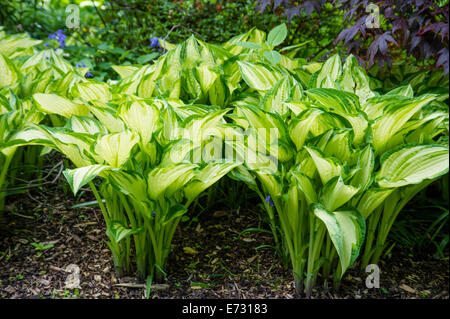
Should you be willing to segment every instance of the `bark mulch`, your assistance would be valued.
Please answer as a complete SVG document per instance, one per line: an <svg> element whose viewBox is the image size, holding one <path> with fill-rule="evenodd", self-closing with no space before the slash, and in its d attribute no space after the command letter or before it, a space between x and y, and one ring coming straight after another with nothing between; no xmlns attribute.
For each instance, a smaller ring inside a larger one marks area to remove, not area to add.
<svg viewBox="0 0 450 319"><path fill-rule="evenodd" d="M0 220L0 298L145 298L143 284L132 277L118 278L114 272L111 255L106 243L104 224L100 211L96 208L70 208L79 203L68 189L61 186L50 184L45 189L33 188L24 193L7 198L6 212ZM248 232L239 236L242 231L252 227L262 227L257 211L246 210L204 212L197 219L182 222L175 235L167 269L168 277L165 282L153 285L151 298L296 298L291 273L282 268L274 250L266 247L255 249L262 245L274 245L271 236L265 233ZM433 259L431 250L419 252L396 246L387 258L380 265L382 286L378 289L366 289L366 274L361 272L357 266L347 272L338 291L317 286L312 298L346 299L383 298L449 298L449 255L442 259ZM79 268L79 288L71 289L65 287ZM92 200L90 193L85 193L80 200Z"/></svg>

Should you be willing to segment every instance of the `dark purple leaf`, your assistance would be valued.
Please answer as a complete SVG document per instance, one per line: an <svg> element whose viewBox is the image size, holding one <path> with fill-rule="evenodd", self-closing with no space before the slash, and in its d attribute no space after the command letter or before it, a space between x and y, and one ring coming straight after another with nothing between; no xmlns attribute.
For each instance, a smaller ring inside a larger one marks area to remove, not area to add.
<svg viewBox="0 0 450 319"><path fill-rule="evenodd" d="M429 25L423 29L420 33L421 34L428 33L426 32L433 31L435 35L441 34L441 41L443 42L445 38L448 38L449 34L449 26L447 23L441 22L437 22L439 23L434 23Z"/></svg>
<svg viewBox="0 0 450 319"><path fill-rule="evenodd" d="M260 4L257 6L256 6L255 10L260 12L262 15L264 12L266 7L270 5L271 4L271 0L259 0L256 2Z"/></svg>
<svg viewBox="0 0 450 319"><path fill-rule="evenodd" d="M288 22L292 22L291 21L294 16L298 16L300 15L299 6L297 6L295 7L289 8L285 13L288 19Z"/></svg>
<svg viewBox="0 0 450 319"><path fill-rule="evenodd" d="M304 10L308 16L310 16L312 12L321 10L320 9L320 5L321 6L320 2L316 1L307 1L301 4L300 5L300 9Z"/></svg>
<svg viewBox="0 0 450 319"><path fill-rule="evenodd" d="M448 48L444 48L437 53L439 53L439 57L436 63L436 66L439 67L443 66L445 76L446 75L449 73L449 52Z"/></svg>

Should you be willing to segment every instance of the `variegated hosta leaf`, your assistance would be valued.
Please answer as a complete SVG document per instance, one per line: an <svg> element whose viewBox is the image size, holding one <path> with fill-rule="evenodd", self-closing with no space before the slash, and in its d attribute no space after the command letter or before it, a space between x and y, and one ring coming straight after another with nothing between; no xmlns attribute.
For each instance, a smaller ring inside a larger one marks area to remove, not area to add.
<svg viewBox="0 0 450 319"><path fill-rule="evenodd" d="M201 58L199 46L196 39L194 35L191 35L188 40L187 40L182 44L183 48L182 55L182 60L183 66L187 68L191 68L195 66L195 65L200 59Z"/></svg>
<svg viewBox="0 0 450 319"><path fill-rule="evenodd" d="M226 85L223 80L219 77L217 77L213 83L209 88L208 94L211 104L214 105L225 106L225 102L228 95L228 93Z"/></svg>
<svg viewBox="0 0 450 319"><path fill-rule="evenodd" d="M173 108L169 105L166 107L160 112L162 123L164 123L161 133L164 144L166 144L171 141L178 139L180 135L179 125L176 113Z"/></svg>
<svg viewBox="0 0 450 319"><path fill-rule="evenodd" d="M158 108L153 105L149 105L143 101L136 101L131 103L123 104L118 111L120 117L126 124L129 129L138 133L141 138L141 141L144 145L150 142L157 124L159 121L159 112Z"/></svg>
<svg viewBox="0 0 450 319"><path fill-rule="evenodd" d="M284 77L276 83L273 88L270 89L264 96L261 102L263 109L269 112L277 113L283 116L289 111L289 108L282 103L289 98L291 91L290 82L288 77Z"/></svg>
<svg viewBox="0 0 450 319"><path fill-rule="evenodd" d="M314 207L314 214L325 224L326 228L340 259L341 269L341 278L345 272L354 262L358 256L365 237L366 227L364 218L356 209L345 209L332 212L328 211L325 207L317 203Z"/></svg>
<svg viewBox="0 0 450 319"><path fill-rule="evenodd" d="M85 83L80 83L74 86L72 93L73 97L79 97L86 101L97 100L105 102L109 101L112 97L110 89L108 85L104 83L84 82Z"/></svg>
<svg viewBox="0 0 450 319"><path fill-rule="evenodd" d="M76 194L79 190L82 187L91 181L96 177L102 172L106 170L110 170L111 168L110 166L97 164L96 165L92 165L78 168L74 169L66 169L63 173L67 180L74 194Z"/></svg>
<svg viewBox="0 0 450 319"><path fill-rule="evenodd" d="M65 61L60 54L56 53L53 49L46 49L48 50L43 50L36 53L28 59L21 65L20 70L21 72L26 73L30 72L35 68L42 70L49 68L53 69L52 71L54 75L65 74L74 70L71 64Z"/></svg>
<svg viewBox="0 0 450 319"><path fill-rule="evenodd" d="M198 79L202 91L205 96L218 78L218 74L211 69L215 66L207 63L203 63L196 68L196 70Z"/></svg>
<svg viewBox="0 0 450 319"><path fill-rule="evenodd" d="M440 145L405 145L385 153L381 158L381 167L376 176L376 180L379 186L385 188L400 187L412 184L418 184L425 180L437 178L448 172L449 168L449 152L448 148Z"/></svg>
<svg viewBox="0 0 450 319"><path fill-rule="evenodd" d="M373 145L377 154L381 154L386 150L386 146L394 135L403 128L406 123L410 119L423 107L436 98L436 95L424 95L423 97L399 100L396 96L391 96L389 105L388 103L383 111L383 116L377 119L375 123L372 126Z"/></svg>
<svg viewBox="0 0 450 319"><path fill-rule="evenodd" d="M67 121L66 128L74 132L79 133L83 133L93 135L100 133L104 134L108 133L107 129L97 120L95 118L87 117L73 116Z"/></svg>
<svg viewBox="0 0 450 319"><path fill-rule="evenodd" d="M249 105L244 106L239 106L235 109L238 116L246 119L249 124L247 127L254 130L258 135L258 139L261 135L262 138L267 140L267 146L277 143L286 147L286 151L290 151L292 144L289 137L289 133L285 122L279 115L261 110L257 107ZM283 158L280 157L284 154L279 154L281 162L289 159L292 155L292 153Z"/></svg>
<svg viewBox="0 0 450 319"><path fill-rule="evenodd" d="M351 129L343 129L339 130L335 130L331 136L323 149L324 154L328 157L334 157L339 159L342 163L346 163L349 165L353 165L353 157L355 157L355 153L352 142L353 132Z"/></svg>
<svg viewBox="0 0 450 319"><path fill-rule="evenodd" d="M324 88L317 88L306 91L307 95L314 101L316 101L322 105L325 109L329 111L333 111L343 116L346 115L357 115L360 110L360 106L359 104L358 97L354 94L347 92L334 89Z"/></svg>
<svg viewBox="0 0 450 319"><path fill-rule="evenodd" d="M81 104L75 103L61 96L54 94L37 93L32 96L37 105L38 109L45 113L54 114L58 114L63 116L69 118L73 115L83 116L87 116L89 112L88 106Z"/></svg>
<svg viewBox="0 0 450 319"><path fill-rule="evenodd" d="M385 94L388 95L399 95L404 96L410 98L412 98L414 95L413 89L412 89L411 85L407 84L409 85L402 86L394 89Z"/></svg>
<svg viewBox="0 0 450 319"><path fill-rule="evenodd" d="M273 172L262 170L255 170L256 175L262 186L265 193L270 194L273 198L277 198L281 196L282 194L282 181L280 175Z"/></svg>
<svg viewBox="0 0 450 319"><path fill-rule="evenodd" d="M191 181L186 186L184 189L185 194L187 199L188 205L197 198L200 193L201 193L220 179L230 171L237 166L241 164L237 163L229 162L218 162L216 163L211 163L206 166L200 170L195 172L195 175Z"/></svg>
<svg viewBox="0 0 450 319"><path fill-rule="evenodd" d="M137 89L138 96L145 98L150 98L155 92L155 86L156 82L160 77L166 60L165 56L161 56L156 63L150 66L144 74L143 78Z"/></svg>
<svg viewBox="0 0 450 319"><path fill-rule="evenodd" d="M238 165L232 170L230 172L228 176L233 179L239 181L246 183L249 188L255 191L258 191L258 187L255 179L248 169L246 168L242 165Z"/></svg>
<svg viewBox="0 0 450 319"><path fill-rule="evenodd" d="M140 205L143 209L139 212L144 214L147 218L151 217L150 205L151 206L148 196L147 189L148 187L147 182L141 175L134 172L127 172L122 170L120 171L112 171L111 174L108 174L108 180L114 188L125 195L129 198L134 200L136 207Z"/></svg>
<svg viewBox="0 0 450 319"><path fill-rule="evenodd" d="M342 61L337 53L326 60L316 78L315 87L320 88L322 87L327 88L335 88L334 83L338 80L342 73ZM331 82L326 82L328 76Z"/></svg>
<svg viewBox="0 0 450 319"><path fill-rule="evenodd" d="M244 47L237 45L238 43L247 41L249 38L254 29L254 28L249 31L243 34L238 35L230 39L222 45L225 49L229 51L232 55L237 55L241 53L244 49Z"/></svg>
<svg viewBox="0 0 450 319"><path fill-rule="evenodd" d="M148 192L151 199L156 200L163 196L167 189L172 186L173 193L174 192L182 188L194 175L194 169L198 167L198 166L194 164L189 164L182 163L164 167L159 167L155 168L149 172L148 177ZM180 177L184 177L181 180Z"/></svg>
<svg viewBox="0 0 450 319"><path fill-rule="evenodd" d="M220 130L217 129L217 127L220 122L224 122L223 118L225 114L230 110L228 108L223 110L219 110L203 116L193 116L187 119L184 125L184 129L182 133L182 137L189 139L193 142L195 146L199 146L203 140L209 136L213 135L217 135L221 136Z"/></svg>
<svg viewBox="0 0 450 319"><path fill-rule="evenodd" d="M350 184L355 187L359 188L359 191L362 192L366 190L370 185L373 179L373 172L375 164L375 155L372 146L368 145L360 152L358 161L357 166L357 170L355 174L352 178Z"/></svg>
<svg viewBox="0 0 450 319"><path fill-rule="evenodd" d="M14 64L11 60L2 54L0 52L0 75L1 73L0 82L0 88L5 87L13 86L13 84L17 82L19 79L19 73L18 73Z"/></svg>
<svg viewBox="0 0 450 319"><path fill-rule="evenodd" d="M116 116L117 110L109 105L103 102L99 101L91 101L91 104L89 108L90 112L107 128L109 132L113 133L117 132L121 132L125 129L124 122L120 118Z"/></svg>
<svg viewBox="0 0 450 319"><path fill-rule="evenodd" d="M339 84L345 91L355 93L359 98L360 105L364 105L368 99L375 96L375 94L370 88L369 79L365 71L359 66L358 62L354 56L350 55L346 60L343 69L343 74Z"/></svg>
<svg viewBox="0 0 450 319"><path fill-rule="evenodd" d="M339 208L345 204L357 193L359 189L350 185L345 185L345 184L341 176L332 179L326 184L322 187L320 201L325 207L329 211L334 211Z"/></svg>
<svg viewBox="0 0 450 319"><path fill-rule="evenodd" d="M130 131L124 131L120 133L116 133L100 136L98 137L97 142L95 146L95 151L100 161L104 161L110 165L114 168L119 168L127 161L130 156L130 153L133 147L137 144L139 140L138 136Z"/></svg>
<svg viewBox="0 0 450 319"><path fill-rule="evenodd" d="M304 195L307 201L308 205L310 205L314 203L317 203L318 199L317 198L317 192L315 188L315 186L312 180L306 175L300 172L296 171L292 171L289 173L291 173L298 188Z"/></svg>
<svg viewBox="0 0 450 319"><path fill-rule="evenodd" d="M386 199L396 188L389 189L383 188L371 188L364 192L362 196L359 200L356 206L358 210L363 216L366 220L374 210L380 206Z"/></svg>
<svg viewBox="0 0 450 319"><path fill-rule="evenodd" d="M20 56L33 54L32 48L43 41L30 38L27 34L18 34L16 35L9 35L5 37L0 37L0 54L8 57L11 59L13 59Z"/></svg>
<svg viewBox="0 0 450 319"><path fill-rule="evenodd" d="M333 177L340 176L342 169L342 165L334 158L326 158L319 150L312 147L304 147L308 152L313 160L322 181L324 185L330 181Z"/></svg>
<svg viewBox="0 0 450 319"><path fill-rule="evenodd" d="M114 65L112 67L116 73L118 73L121 79L123 79L130 76L136 71L139 69L138 67L134 66Z"/></svg>
<svg viewBox="0 0 450 319"><path fill-rule="evenodd" d="M95 140L87 134L85 134L70 132L62 128L52 128L41 125L40 127L36 126L18 132L11 137L11 142L15 145L41 145L48 146L57 150L66 156L78 167L88 166L89 165L94 164L94 157L91 156L90 149Z"/></svg>
<svg viewBox="0 0 450 319"><path fill-rule="evenodd" d="M248 62L242 61L238 61L239 68L241 73L244 80L250 87L255 89L259 91L266 91L272 88L275 84L282 76L278 72L269 68L269 67L262 64L256 64Z"/></svg>
<svg viewBox="0 0 450 319"><path fill-rule="evenodd" d="M121 222L117 221L111 221L106 231L108 238L110 238L113 242L118 243L122 240L132 235L144 232L144 228L142 227L135 229L130 229L125 227Z"/></svg>
<svg viewBox="0 0 450 319"><path fill-rule="evenodd" d="M354 94L348 92L325 88L319 89L311 89L306 92L309 97L314 101L318 102L323 108L329 112L337 114L345 118L350 124L354 132L354 143L359 144L363 142L369 124L364 113L361 112L358 97Z"/></svg>

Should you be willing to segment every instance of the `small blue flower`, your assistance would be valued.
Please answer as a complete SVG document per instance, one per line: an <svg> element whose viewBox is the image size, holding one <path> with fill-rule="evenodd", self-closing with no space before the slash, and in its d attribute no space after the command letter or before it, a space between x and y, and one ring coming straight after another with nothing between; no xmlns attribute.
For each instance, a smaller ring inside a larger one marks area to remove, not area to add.
<svg viewBox="0 0 450 319"><path fill-rule="evenodd" d="M162 38L154 37L156 38L152 38L150 41L150 45L152 48L156 48L161 47L159 41Z"/></svg>
<svg viewBox="0 0 450 319"><path fill-rule="evenodd" d="M274 207L274 204L272 200L270 195L268 195L265 200L265 202L270 203L268 204L272 207Z"/></svg>
<svg viewBox="0 0 450 319"><path fill-rule="evenodd" d="M50 45L48 43L44 43L44 46L47 47Z"/></svg>
<svg viewBox="0 0 450 319"><path fill-rule="evenodd" d="M62 29L58 29L57 32L54 33L49 35L48 38L50 40L56 40L58 43L58 47L64 48L66 46L65 39L68 37L63 33Z"/></svg>
<svg viewBox="0 0 450 319"><path fill-rule="evenodd" d="M90 78L94 77L94 75L88 71L85 75L85 78Z"/></svg>
<svg viewBox="0 0 450 319"><path fill-rule="evenodd" d="M153 211L151 214L152 217L155 217L156 215L156 211Z"/></svg>

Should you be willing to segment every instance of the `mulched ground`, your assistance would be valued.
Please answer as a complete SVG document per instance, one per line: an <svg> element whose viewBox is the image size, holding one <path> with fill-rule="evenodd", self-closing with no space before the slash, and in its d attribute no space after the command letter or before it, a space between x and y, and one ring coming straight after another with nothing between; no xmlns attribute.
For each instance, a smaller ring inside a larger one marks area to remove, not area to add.
<svg viewBox="0 0 450 319"><path fill-rule="evenodd" d="M104 225L100 211L94 208L71 209L77 202L70 191L62 186L49 183L43 189L33 188L25 193L9 197L7 201L7 213L0 220L0 298L144 298L144 285L132 277L117 278L114 272L111 255L105 242ZM282 268L274 251L269 248L254 249L260 245L273 245L270 235L263 233L246 233L239 237L242 231L251 227L261 227L257 212L247 209L239 211L217 211L201 214L195 222L182 222L175 236L167 270L169 275L164 283L154 285L151 298L296 298L291 274ZM315 290L312 298L338 299L343 298L449 298L449 257L438 260L432 257L433 251L411 251L405 248L395 247L388 259L381 263L381 289L368 289L365 284L366 276L355 267L345 274L339 291L326 290L320 287ZM75 264L80 270L80 289L65 289L66 282L73 273L65 271L70 264ZM94 199L86 192L80 201L89 201ZM51 247L42 250L45 245Z"/></svg>

